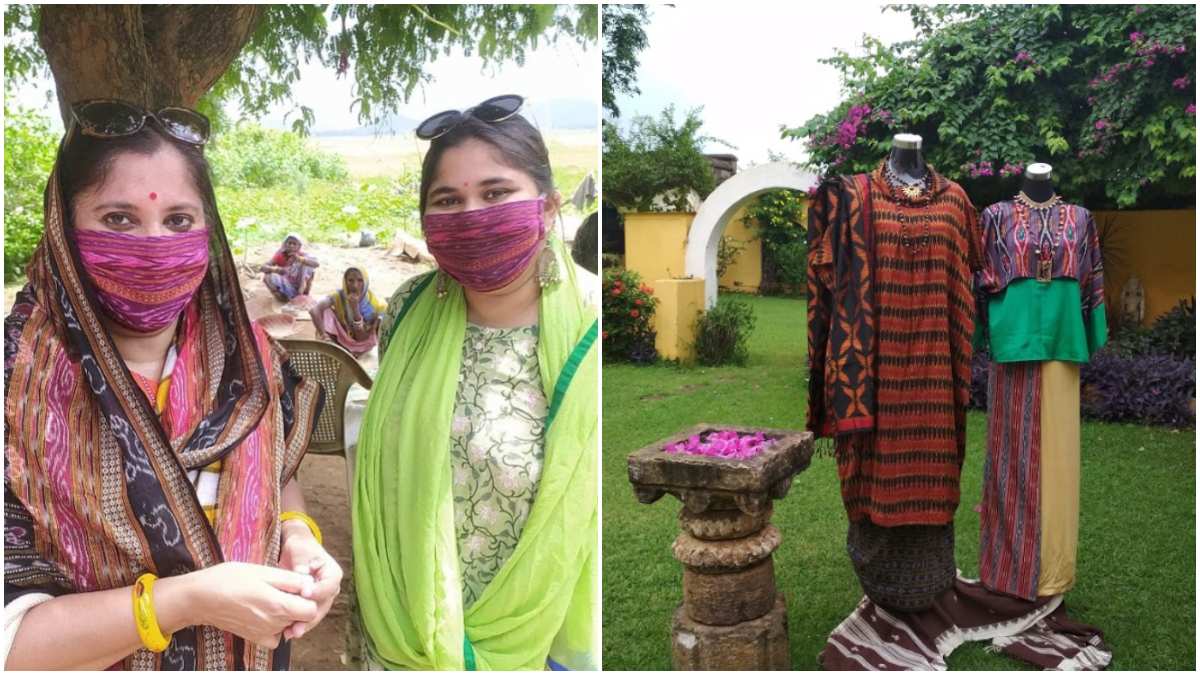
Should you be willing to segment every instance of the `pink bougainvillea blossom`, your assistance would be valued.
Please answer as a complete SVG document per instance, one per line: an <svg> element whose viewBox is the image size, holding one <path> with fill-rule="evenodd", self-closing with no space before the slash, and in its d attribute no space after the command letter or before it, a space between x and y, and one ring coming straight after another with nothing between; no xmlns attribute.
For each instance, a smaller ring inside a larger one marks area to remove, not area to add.
<svg viewBox="0 0 1200 675"><path fill-rule="evenodd" d="M1194 116L1196 111L1195 103L1190 103L1185 109L1186 114Z"/></svg>
<svg viewBox="0 0 1200 675"><path fill-rule="evenodd" d="M1191 82L1190 77L1184 76L1173 80L1172 85L1175 89L1183 90L1187 89Z"/></svg>
<svg viewBox="0 0 1200 675"><path fill-rule="evenodd" d="M979 161L962 165L962 169L972 178L976 178L995 175L994 163L990 161L980 160Z"/></svg>
<svg viewBox="0 0 1200 675"><path fill-rule="evenodd" d="M703 435L691 435L687 440L665 445L662 451L672 454L693 454L728 459L748 459L756 456L773 445L775 441L767 438L763 432L749 433L741 433L731 430L716 430Z"/></svg>
<svg viewBox="0 0 1200 675"><path fill-rule="evenodd" d="M1006 162L999 172L1001 176L1014 175L1014 176L1019 175L1024 171L1024 164L1019 162L1015 163L1008 163Z"/></svg>
<svg viewBox="0 0 1200 675"><path fill-rule="evenodd" d="M1096 122L1094 126L1096 130L1102 130L1110 126L1107 120L1101 119Z"/></svg>
<svg viewBox="0 0 1200 675"><path fill-rule="evenodd" d="M1140 32L1134 31L1129 34L1129 39L1133 42L1137 42L1141 40L1144 36L1144 34Z"/></svg>

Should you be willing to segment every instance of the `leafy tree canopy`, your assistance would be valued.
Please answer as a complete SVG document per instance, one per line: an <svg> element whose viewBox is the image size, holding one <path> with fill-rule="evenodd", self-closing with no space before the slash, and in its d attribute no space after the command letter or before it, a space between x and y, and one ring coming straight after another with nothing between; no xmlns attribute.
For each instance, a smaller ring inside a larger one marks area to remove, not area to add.
<svg viewBox="0 0 1200 675"><path fill-rule="evenodd" d="M604 39L603 62L602 106L614 117L619 117L619 109L616 103L616 96L621 93L632 95L640 93L636 85L638 55L648 44L643 27L648 20L648 11L645 5L605 5L603 9L603 35Z"/></svg>
<svg viewBox="0 0 1200 675"><path fill-rule="evenodd" d="M1060 194L1093 208L1191 206L1195 200L1195 5L978 5L904 6L890 8L909 13L919 33L915 40L890 46L868 39L864 56L840 52L825 61L840 70L847 95L834 110L782 131L784 137L806 140L812 168L825 174L870 171L888 151L893 133L908 132L923 135L926 159L947 176L962 183L977 204L987 204L1014 195L1025 166L1038 160L1053 164Z"/></svg>
<svg viewBox="0 0 1200 675"><path fill-rule="evenodd" d="M426 65L456 49L481 57L487 66L509 60L522 63L527 53L543 42L569 38L586 45L597 40L598 16L596 5L479 5L362 5L356 4L310 5L263 5L251 10L229 6L117 6L98 10L115 25L133 34L136 44L118 45L123 50L143 48L149 56L146 77L159 76L172 65L152 57L164 52L159 44L169 37L179 41L180 25L197 27L184 36L192 53L179 56L205 59L209 43L219 43L238 22L221 23L235 11L239 21L248 21L248 39L234 39L231 62L216 56L219 78L209 87L193 92L200 108L216 117L222 104L235 102L247 117L262 117L275 103L294 103L294 129L305 133L314 122L313 110L292 101L292 87L299 78L301 63L314 60L353 79L355 98L349 102L363 124L378 122L409 98L417 86L429 81ZM61 37L44 23L45 11L39 5L10 5L5 8L5 76L9 86L49 71L45 52L39 44ZM64 90L63 73L54 72L60 92ZM215 25L216 35L196 34Z"/></svg>
<svg viewBox="0 0 1200 675"><path fill-rule="evenodd" d="M657 210L688 211L688 194L694 190L703 198L713 191L715 184L711 163L701 150L707 141L722 142L701 133L700 108L689 110L683 120L676 122L674 107L668 106L658 118L643 116L633 118L630 128L625 134L614 124L603 124L603 191L605 200L618 206L644 212Z"/></svg>

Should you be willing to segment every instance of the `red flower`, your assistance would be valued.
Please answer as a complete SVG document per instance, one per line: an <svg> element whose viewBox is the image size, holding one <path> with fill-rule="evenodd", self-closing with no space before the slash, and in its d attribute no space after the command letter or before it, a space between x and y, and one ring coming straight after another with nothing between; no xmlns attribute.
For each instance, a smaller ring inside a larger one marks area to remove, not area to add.
<svg viewBox="0 0 1200 675"><path fill-rule="evenodd" d="M631 309L629 315L633 318L638 318L640 314L640 312L636 309Z"/></svg>
<svg viewBox="0 0 1200 675"><path fill-rule="evenodd" d="M611 292L611 295L615 297L621 295L621 289L619 288L614 287Z"/></svg>
<svg viewBox="0 0 1200 675"><path fill-rule="evenodd" d="M638 306L642 306L645 302L641 299L639 298L637 299L636 299L634 304Z"/></svg>
<svg viewBox="0 0 1200 675"><path fill-rule="evenodd" d="M602 339L607 339L608 335L608 332L606 331L602 331Z"/></svg>
<svg viewBox="0 0 1200 675"><path fill-rule="evenodd" d="M646 294L651 295L655 292L653 288L643 284L641 288L642 292Z"/></svg>

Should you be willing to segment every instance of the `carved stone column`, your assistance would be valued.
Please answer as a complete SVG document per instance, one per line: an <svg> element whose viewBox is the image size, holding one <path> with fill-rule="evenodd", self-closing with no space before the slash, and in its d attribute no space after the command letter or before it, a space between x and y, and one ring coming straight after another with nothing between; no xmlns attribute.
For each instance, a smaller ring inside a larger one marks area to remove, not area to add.
<svg viewBox="0 0 1200 675"><path fill-rule="evenodd" d="M794 475L808 467L813 449L811 434L794 431L716 426L705 424L636 451L628 458L629 475L639 501L650 504L669 492L684 503L679 515L681 531L672 548L675 558L684 566L683 600L674 615L672 634L673 667L683 670L790 670L785 597L776 588L772 555L782 540L779 530L770 523L773 500L785 497ZM664 446L720 428L747 433L764 432L775 444L749 460L733 460L661 451Z"/></svg>

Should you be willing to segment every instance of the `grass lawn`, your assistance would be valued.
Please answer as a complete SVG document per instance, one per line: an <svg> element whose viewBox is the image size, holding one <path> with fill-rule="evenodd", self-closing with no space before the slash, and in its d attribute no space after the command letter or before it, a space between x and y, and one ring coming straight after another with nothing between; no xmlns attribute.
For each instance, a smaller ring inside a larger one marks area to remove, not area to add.
<svg viewBox="0 0 1200 675"><path fill-rule="evenodd" d="M803 428L806 411L804 302L777 298L750 298L758 318L747 368L690 368L668 365L645 367L615 364L603 368L603 511L604 665L606 669L670 669L670 618L681 597L681 570L669 548L677 532L678 501L667 495L651 506L637 503L627 478L626 455L640 447L698 422ZM1113 650L1112 669L1191 670L1195 667L1195 432L1087 422L1083 424L1080 542L1076 588L1066 595L1072 617L1100 627ZM845 552L846 519L840 498L834 460L819 456L794 482L788 497L777 502L773 522L783 531L783 543L774 555L778 586L787 596L793 668L813 670L828 633L852 610L862 593ZM978 575L978 514L972 510L981 493L985 432L984 414L970 413L967 457L962 476L962 499L956 521L958 565L968 578ZM988 654L978 642L961 647L947 661L952 670L1020 669L1022 665L1001 655Z"/></svg>

